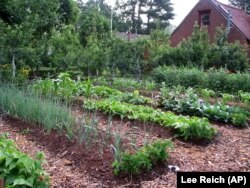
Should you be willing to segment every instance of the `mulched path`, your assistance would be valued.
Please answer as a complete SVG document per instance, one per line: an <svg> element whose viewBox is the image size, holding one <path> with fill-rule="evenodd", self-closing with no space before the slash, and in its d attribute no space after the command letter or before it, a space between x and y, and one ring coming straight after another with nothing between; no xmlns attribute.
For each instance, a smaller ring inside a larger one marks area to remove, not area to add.
<svg viewBox="0 0 250 188"><path fill-rule="evenodd" d="M112 120L113 126L119 129L124 137L128 137L126 133L131 132L136 135L136 144L141 145L145 140L145 136L149 142L159 138L170 138L174 140L175 150L170 152L170 157L167 163L140 177L134 178L132 182L130 177L115 177L112 173L111 164L113 160L113 155L109 148L106 148L101 156L97 145L93 145L91 150L87 150L85 147L74 142L69 142L66 137L58 135L54 130L50 134L46 133L40 128L17 119L8 117L4 117L0 124L0 132L9 132L11 139L15 140L19 149L24 152L33 157L37 151L42 151L45 153L47 162L44 166L45 170L50 174L52 187L58 188L61 187L69 188L86 187L90 188L105 187L167 187L176 187L176 173L169 170L167 165L174 165L179 167L181 171L245 171L250 172L250 128L242 129L237 129L233 127L225 125L213 125L219 130L219 134L210 144L200 144L182 141L174 138L173 134L160 126L148 124L145 129L145 124L134 121L120 121L117 117ZM100 128L102 131L106 131L107 118L105 115L98 113ZM80 110L77 116L81 116ZM145 131L146 128L150 131Z"/></svg>

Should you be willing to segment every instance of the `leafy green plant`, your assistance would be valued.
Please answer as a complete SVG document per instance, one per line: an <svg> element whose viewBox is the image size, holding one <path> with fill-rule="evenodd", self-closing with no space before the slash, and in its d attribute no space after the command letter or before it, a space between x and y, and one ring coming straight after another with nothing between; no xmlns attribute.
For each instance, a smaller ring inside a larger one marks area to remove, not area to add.
<svg viewBox="0 0 250 188"><path fill-rule="evenodd" d="M246 114L240 113L241 114L237 113L233 113L232 116L232 121L234 125L241 127L245 127L247 124L248 116Z"/></svg>
<svg viewBox="0 0 250 188"><path fill-rule="evenodd" d="M113 162L114 174L116 175L120 174L124 174L137 175L141 173L145 170L151 170L157 163L166 161L168 159L169 155L168 151L173 148L173 143L169 140L158 140L150 144L146 145L141 148L137 151L126 151L121 154L119 158L115 158L117 159Z"/></svg>
<svg viewBox="0 0 250 188"><path fill-rule="evenodd" d="M92 86L92 82L89 78L88 80L84 82L84 94L86 98L90 98L90 97L92 93L91 92Z"/></svg>
<svg viewBox="0 0 250 188"><path fill-rule="evenodd" d="M231 123L234 125L233 116L237 116L238 113L239 117L247 117L248 112L245 110L241 108L237 107L231 107L227 105L217 102L213 105L208 102L205 102L201 99L198 96L192 88L188 88L184 93L182 89L178 88L171 89L163 87L161 90L162 94L161 97L161 102L162 106L168 110L172 110L177 112L186 114L199 116L203 117L207 117L208 119L215 120L221 122L227 123ZM228 94L224 94L224 101L225 103L233 98L235 96ZM243 124L240 126L245 126L247 125L247 121L241 121ZM239 122L238 121L236 126L238 126Z"/></svg>
<svg viewBox="0 0 250 188"><path fill-rule="evenodd" d="M214 94L216 94L215 91L214 91L210 89L204 88L206 89L200 89L199 92L200 96L204 97L204 98L207 102L209 98L217 96Z"/></svg>
<svg viewBox="0 0 250 188"><path fill-rule="evenodd" d="M229 101L233 101L234 99L234 95L229 94L225 93L224 94L223 92L222 97L223 104L227 104Z"/></svg>
<svg viewBox="0 0 250 188"><path fill-rule="evenodd" d="M42 163L44 163L44 153L37 153L35 160L17 150L15 143L11 140L7 139L7 136L3 134L0 134L0 176L4 178L5 187L22 187L26 188L30 187L43 188L49 188L49 177L47 173L42 169Z"/></svg>
<svg viewBox="0 0 250 188"><path fill-rule="evenodd" d="M244 92L241 90L239 91L238 92L238 93L240 100L244 103L250 102L250 93L248 92Z"/></svg>
<svg viewBox="0 0 250 188"><path fill-rule="evenodd" d="M206 127L203 129L205 132L200 131L197 135L195 131L191 132L195 134L191 135L191 134L187 137L185 139L199 139L211 139L216 133L216 129L211 126L206 118L201 119L194 117L191 118L183 116L178 116L170 112L162 112L161 110L152 108L153 107L139 105L135 105L127 103L123 103L113 99L103 99L105 100L94 101L88 100L84 101L84 108L91 109L91 110L96 109L100 110L107 114L117 115L122 118L127 118L133 120L139 120L145 122L154 122L159 124L163 126L171 128L177 131L177 133L181 133L177 130L181 127L178 126L181 124L186 127L193 126L193 129L202 129L199 127ZM179 136L183 136L182 132ZM183 128L182 130L186 131ZM197 123L195 124L195 120Z"/></svg>

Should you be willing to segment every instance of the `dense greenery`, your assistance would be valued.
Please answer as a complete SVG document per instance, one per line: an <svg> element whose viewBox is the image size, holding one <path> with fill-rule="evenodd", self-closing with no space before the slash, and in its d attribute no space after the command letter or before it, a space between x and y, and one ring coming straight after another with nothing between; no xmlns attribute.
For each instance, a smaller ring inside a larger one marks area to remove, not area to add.
<svg viewBox="0 0 250 188"><path fill-rule="evenodd" d="M242 73L230 74L226 71L222 69L218 70L212 70L205 72L199 69L195 68L180 68L164 66L163 67L159 67L154 70L152 74L156 82L159 83L165 82L167 86L172 86L181 85L187 87L194 87L211 89L215 91L219 91L227 93L236 93L240 90L247 92L250 92L250 74L246 73Z"/></svg>
<svg viewBox="0 0 250 188"><path fill-rule="evenodd" d="M238 43L229 44L226 39L225 31L219 29L214 44L209 43L207 32L205 28L202 31L195 25L193 35L175 48L170 47L169 37L170 33L166 30L161 30L166 26L173 15L172 4L168 1L143 0L137 1L125 1L121 4L116 5L117 9L112 10L103 0L90 0L85 3L78 1L77 3L73 0L56 0L52 2L47 0L37 2L22 0L16 2L13 0L10 1L1 1L0 24L0 79L6 81L12 81L17 80L19 83L29 77L40 73L41 68L46 69L51 73L56 73L68 70L77 70L77 73L85 76L104 75L109 76L133 74L138 80L142 78L143 74L147 74L159 65L196 66L205 69L212 67L217 68L224 67L232 71L243 71L247 69L247 58L245 48ZM129 42L126 35L116 34L115 29L119 31L127 31L130 27L134 33L135 30L149 34L147 37L132 37ZM147 16L147 23L143 23L141 16ZM111 29L111 12L113 12L113 26ZM138 9L134 8L138 5Z"/></svg>
<svg viewBox="0 0 250 188"><path fill-rule="evenodd" d="M5 183L5 187L13 187L34 188L32 187L41 188L49 188L49 177L47 173L42 169L42 164L44 161L44 153L37 153L35 160L31 159L30 157L23 153L18 150L13 140L7 139L7 134L0 134L0 178L3 178Z"/></svg>
<svg viewBox="0 0 250 188"><path fill-rule="evenodd" d="M200 29L198 25L195 25L193 33L190 37L184 40L175 48L170 49L163 54L161 59L159 59L159 65L170 65L191 67L193 66L202 68L203 69L216 68L220 68L222 67L234 72L239 71L243 71L247 70L248 64L248 58L246 52L247 48L243 46L238 42L232 43L228 43L227 40L226 31L220 28L217 29L217 33L215 37L215 42L210 44L208 32L206 28Z"/></svg>
<svg viewBox="0 0 250 188"><path fill-rule="evenodd" d="M217 122L231 123L236 126L243 127L247 126L247 122L249 113L241 108L239 107L231 107L227 105L218 102L212 105L212 104L199 98L192 88L186 89L184 94L178 87L172 90L168 89L170 88L163 87L161 90L161 105L168 110L172 110L179 113L193 115L197 116L206 117L209 119L219 121ZM226 100L226 96L224 94L223 100Z"/></svg>

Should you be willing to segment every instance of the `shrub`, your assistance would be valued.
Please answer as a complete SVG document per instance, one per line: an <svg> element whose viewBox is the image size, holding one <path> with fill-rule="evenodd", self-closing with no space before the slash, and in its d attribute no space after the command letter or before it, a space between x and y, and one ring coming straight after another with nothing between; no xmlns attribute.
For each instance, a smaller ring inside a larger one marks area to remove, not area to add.
<svg viewBox="0 0 250 188"><path fill-rule="evenodd" d="M246 47L242 45L238 42L231 43L227 42L226 34L225 36L226 31L218 27L216 36L215 43L211 44L209 43L209 39L207 29L205 28L200 29L196 23L192 35L187 39L183 40L177 47L165 51L165 52L158 61L157 65L174 65L179 67L182 66L188 67L192 66L199 67L206 70L212 68L212 67L217 69L222 68L226 68L233 72L242 71L246 71L248 67L248 60Z"/></svg>

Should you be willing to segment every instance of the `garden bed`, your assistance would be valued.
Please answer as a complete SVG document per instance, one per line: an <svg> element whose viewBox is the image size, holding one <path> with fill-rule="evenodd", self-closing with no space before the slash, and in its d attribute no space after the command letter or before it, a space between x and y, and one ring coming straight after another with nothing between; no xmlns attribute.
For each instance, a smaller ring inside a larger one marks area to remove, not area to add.
<svg viewBox="0 0 250 188"><path fill-rule="evenodd" d="M3 119L4 123L0 123L1 128L0 132L10 132L10 138L14 139L20 150L34 157L35 153L40 150L45 152L48 165L45 166L45 170L51 175L51 179L52 187L143 187L151 187L155 186L162 187L176 187L176 174L168 169L168 165L175 165L179 167L181 171L250 171L250 136L250 128L242 129L236 129L232 127L213 125L219 130L220 135L213 140L209 145L200 145L184 142L174 139L175 150L170 152L170 157L167 163L140 177L134 178L132 182L130 177L117 177L113 175L111 165L113 158L110 151L104 151L102 158L99 154L98 148L93 147L89 150L73 142L69 142L67 138L53 131L49 134L44 132L41 128L35 127L15 118L5 117ZM114 119L113 123L120 128L122 132L127 132L134 127L138 127L137 143L142 142L144 125L127 120L122 122L118 119ZM168 134L161 134L161 129L157 130L154 125L154 131L148 132L148 139L163 138L169 138L174 135ZM107 117L98 113L99 120L101 125L106 125Z"/></svg>

